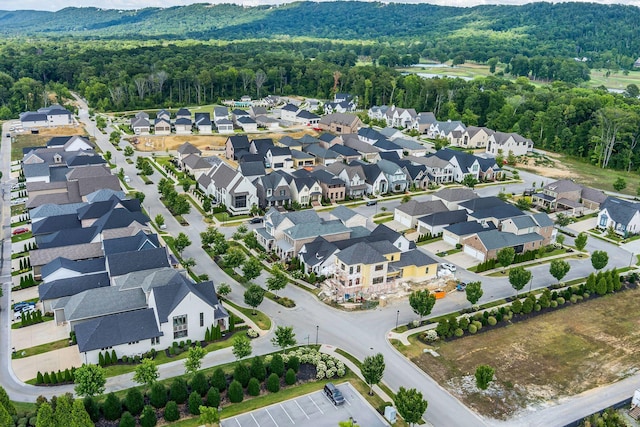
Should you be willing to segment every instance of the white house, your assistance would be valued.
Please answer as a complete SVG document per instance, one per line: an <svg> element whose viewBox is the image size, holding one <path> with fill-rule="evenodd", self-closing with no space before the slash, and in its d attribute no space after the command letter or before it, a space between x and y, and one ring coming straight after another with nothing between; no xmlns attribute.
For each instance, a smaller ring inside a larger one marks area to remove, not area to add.
<svg viewBox="0 0 640 427"><path fill-rule="evenodd" d="M282 107L281 112L281 117L280 115L281 120L292 123L297 122L296 117L299 111L298 107L292 104L286 104L286 105Z"/></svg>
<svg viewBox="0 0 640 427"><path fill-rule="evenodd" d="M611 228L618 234L625 236L640 233L640 203L633 202L626 200L613 197L608 197L602 205L601 205L597 220L597 227L604 230Z"/></svg>
<svg viewBox="0 0 640 427"><path fill-rule="evenodd" d="M233 169L225 163L220 163L215 165L206 173L201 175L198 179L198 183L206 194L213 196L218 203L224 204L232 215L242 215L249 214L252 206L258 204L258 199L255 185L247 178L237 171Z"/></svg>
<svg viewBox="0 0 640 427"><path fill-rule="evenodd" d="M37 112L25 112L20 114L20 119L22 127L26 129L33 127L38 127L57 126L70 125L74 123L72 113L60 105L55 104L51 106L38 109Z"/></svg>
<svg viewBox="0 0 640 427"><path fill-rule="evenodd" d="M488 154L497 155L501 152L505 156L511 152L517 156L525 155L528 153L533 151L533 141L527 138L525 138L516 133L495 132L489 136L486 147L486 151Z"/></svg>

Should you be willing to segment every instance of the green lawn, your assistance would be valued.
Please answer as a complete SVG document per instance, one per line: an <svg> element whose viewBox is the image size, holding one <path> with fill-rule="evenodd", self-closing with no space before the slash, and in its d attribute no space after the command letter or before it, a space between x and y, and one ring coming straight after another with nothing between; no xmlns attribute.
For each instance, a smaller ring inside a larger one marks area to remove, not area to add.
<svg viewBox="0 0 640 427"><path fill-rule="evenodd" d="M18 329L22 327L22 323L17 321L17 322L12 323L11 328L12 329ZM47 321L51 321L55 318L52 316L42 316L43 322L39 322L42 323ZM35 323L35 324L24 326L27 327L39 324L40 323Z"/></svg>
<svg viewBox="0 0 640 427"><path fill-rule="evenodd" d="M242 307L237 305L228 299L223 300L224 304L229 305L249 318L262 330L269 330L271 327L271 321L269 317L260 311L249 308ZM255 314L252 313L255 311Z"/></svg>
<svg viewBox="0 0 640 427"><path fill-rule="evenodd" d="M14 354L12 354L12 359L18 359L32 356L64 348L69 346L69 340L67 339L57 341L53 342L44 344L37 346L24 349L18 351Z"/></svg>

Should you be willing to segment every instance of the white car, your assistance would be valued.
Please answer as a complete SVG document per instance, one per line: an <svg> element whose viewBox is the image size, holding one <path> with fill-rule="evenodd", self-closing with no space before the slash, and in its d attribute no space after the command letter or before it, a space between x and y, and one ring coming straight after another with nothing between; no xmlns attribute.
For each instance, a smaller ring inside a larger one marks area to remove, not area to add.
<svg viewBox="0 0 640 427"><path fill-rule="evenodd" d="M31 305L27 306L18 311L14 312L14 315L15 319L21 319L21 316L23 312L26 316L27 313L36 311L36 308L33 306L29 306Z"/></svg>
<svg viewBox="0 0 640 427"><path fill-rule="evenodd" d="M456 266L452 264L448 263L442 263L441 266L441 268L448 270L452 272L455 272L456 270Z"/></svg>

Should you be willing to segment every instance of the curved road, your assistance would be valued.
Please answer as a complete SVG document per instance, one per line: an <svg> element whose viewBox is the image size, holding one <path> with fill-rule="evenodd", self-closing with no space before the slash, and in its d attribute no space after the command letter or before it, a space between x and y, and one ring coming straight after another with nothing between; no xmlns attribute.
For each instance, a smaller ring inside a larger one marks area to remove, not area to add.
<svg viewBox="0 0 640 427"><path fill-rule="evenodd" d="M386 335L397 323L404 324L416 318L407 301L392 303L386 307L364 312L344 312L319 303L315 296L294 286L289 286L281 293L297 301L297 307L288 310L266 298L260 309L272 318L274 325L293 325L299 343L318 342L342 348L361 360L366 356L379 352L383 354L387 367L383 381L395 391L401 386L419 389L430 403L424 419L436 426L473 426L503 424L494 420L479 417L389 345ZM143 205L152 217L161 212L165 218L168 231L175 235L180 232L187 234L193 244L184 251L184 257L193 257L197 263L194 271L198 274L206 273L216 282L226 281L233 289L228 298L243 306L243 287L225 274L200 248L199 233L207 228L197 210L187 215L190 227L181 227L159 201L155 185L146 187L136 174L135 166L126 163L122 152L114 150L107 136L99 132L88 118L86 104L81 104L80 117L103 151L110 150L113 154L112 161L124 170L131 178L131 186L145 192L146 197ZM588 396L580 396L572 399L573 404L553 407L532 414L523 413L520 417L505 424L514 425L559 425L592 412ZM71 386L50 388L35 387L23 384L13 375L9 351L0 351L0 378L12 399L20 401L33 401L40 393L49 396L73 390ZM485 293L481 302L485 302L514 294L506 278L487 278L462 270L458 274L463 281L482 280ZM630 254L616 246L591 238L587 250L603 249L609 252L611 263L619 267L629 264ZM448 313L469 306L463 293L454 293L437 302L432 315ZM548 266L531 267L533 274L532 288L539 288L555 281L548 273ZM229 348L206 355L203 368L235 360ZM572 268L566 279L586 276L592 269L588 259L570 261ZM3 350L10 348L9 310L2 310L0 345ZM108 379L107 390L127 389L133 385L132 373ZM162 379L184 373L183 361L178 361L158 366ZM10 259L10 239L8 227L8 203L3 203L4 259ZM268 334L252 342L255 355L274 351ZM8 145L3 139L2 156L3 184L9 177L9 160ZM10 267L5 267L6 261L2 268L2 282L10 281ZM501 189L496 187L488 187L479 191L485 195L494 195ZM521 191L528 183L523 183L508 187L510 191ZM535 175L520 173L526 181L541 180ZM9 293L5 287L5 294L0 307L8 307ZM161 178L156 170L151 179L156 182ZM562 408L572 408L563 413Z"/></svg>

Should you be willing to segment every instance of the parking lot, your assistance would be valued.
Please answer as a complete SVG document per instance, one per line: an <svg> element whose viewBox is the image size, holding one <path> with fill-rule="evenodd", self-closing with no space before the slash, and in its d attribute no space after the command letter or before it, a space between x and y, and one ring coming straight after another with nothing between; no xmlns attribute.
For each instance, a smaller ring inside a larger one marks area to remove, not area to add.
<svg viewBox="0 0 640 427"><path fill-rule="evenodd" d="M346 421L353 417L354 422L362 426L373 427L384 427L388 425L384 420L349 383L344 383L337 386L344 396L345 403L337 407L320 391L295 398L221 421L221 427L281 427L295 425L322 427L336 427L340 421Z"/></svg>

